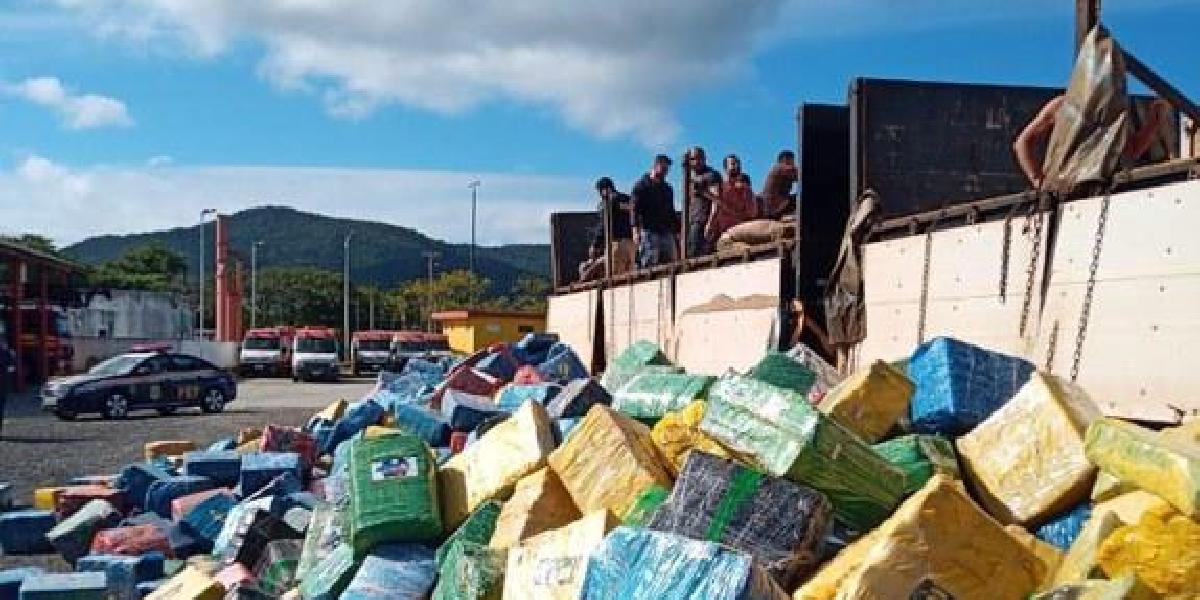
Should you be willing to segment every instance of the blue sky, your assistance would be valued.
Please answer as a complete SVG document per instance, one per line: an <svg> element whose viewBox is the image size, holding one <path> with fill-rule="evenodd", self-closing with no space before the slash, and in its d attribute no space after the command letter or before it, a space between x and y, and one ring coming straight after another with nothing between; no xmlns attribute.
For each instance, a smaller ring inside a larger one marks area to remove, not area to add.
<svg viewBox="0 0 1200 600"><path fill-rule="evenodd" d="M848 82L855 76L1057 85L1067 77L1073 24L1069 0L1012 0L982 9L962 0L847 0L837 3L818 0L676 0L648 7L632 0L613 0L604 10L548 0L503 3L346 0L331 10L315 0L307 13L282 0L263 0L250 9L233 0L0 0L0 232L41 231L66 244L94 234L130 232L189 224L203 205L229 211L269 203L412 226L453 242L465 240L466 182L481 178L481 239L484 243L545 242L549 211L591 207L590 181L606 173L626 188L657 150L677 155L687 144L701 143L714 155L738 152L757 183L777 150L795 145L795 109L801 101L843 103ZM1168 0L1109 0L1104 19L1124 45L1193 97L1200 96L1200 67L1191 56L1200 3Z"/></svg>

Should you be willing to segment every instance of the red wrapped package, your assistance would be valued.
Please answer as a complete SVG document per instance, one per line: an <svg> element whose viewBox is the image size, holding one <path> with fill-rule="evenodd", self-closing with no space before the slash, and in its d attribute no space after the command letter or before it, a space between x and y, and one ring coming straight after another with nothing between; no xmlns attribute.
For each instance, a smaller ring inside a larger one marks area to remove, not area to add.
<svg viewBox="0 0 1200 600"><path fill-rule="evenodd" d="M92 552L96 554L112 554L128 556L138 556L153 551L159 551L169 558L173 555L166 531L155 525L147 525L114 528L100 531L94 537L91 547Z"/></svg>
<svg viewBox="0 0 1200 600"><path fill-rule="evenodd" d="M124 513L126 509L125 496L122 490L96 485L85 485L81 486L72 486L65 488L55 496L55 511L56 517L60 522L74 514L85 504L94 499L102 499L108 501L119 513Z"/></svg>
<svg viewBox="0 0 1200 600"><path fill-rule="evenodd" d="M451 432L449 449L454 454L459 454L465 449L469 434L468 432L459 431Z"/></svg>
<svg viewBox="0 0 1200 600"><path fill-rule="evenodd" d="M513 381L513 385L533 385L542 383L546 383L546 381L533 365L526 365L519 368Z"/></svg>
<svg viewBox="0 0 1200 600"><path fill-rule="evenodd" d="M431 409L440 410L441 406L441 399L447 388L476 395L488 397L492 397L505 384L501 380L481 372L473 368L468 368L453 372L436 390L431 400Z"/></svg>
<svg viewBox="0 0 1200 600"><path fill-rule="evenodd" d="M196 493L180 497L171 501L171 511L172 519L177 522L181 520L193 507L202 501L210 497L218 494L222 494L234 497L232 491L227 488L217 488Z"/></svg>
<svg viewBox="0 0 1200 600"><path fill-rule="evenodd" d="M264 428L260 442L260 450L264 452L294 452L300 455L303 467L306 471L312 467L318 454L315 440L312 436L298 428L275 425L268 425Z"/></svg>

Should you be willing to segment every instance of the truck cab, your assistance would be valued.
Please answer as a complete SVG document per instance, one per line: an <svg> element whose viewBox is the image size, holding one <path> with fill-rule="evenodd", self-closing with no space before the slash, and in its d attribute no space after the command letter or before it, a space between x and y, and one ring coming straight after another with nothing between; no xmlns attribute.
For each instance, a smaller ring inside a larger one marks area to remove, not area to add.
<svg viewBox="0 0 1200 600"><path fill-rule="evenodd" d="M340 374L338 351L337 334L334 329L322 327L307 327L296 330L294 338L291 364L293 381L306 381L315 380L338 381Z"/></svg>
<svg viewBox="0 0 1200 600"><path fill-rule="evenodd" d="M449 345L448 335L439 333L426 333L422 335L425 341L427 358L436 359L440 359L453 356L453 352Z"/></svg>
<svg viewBox="0 0 1200 600"><path fill-rule="evenodd" d="M391 343L389 362L389 370L401 373L410 358L427 358L428 345L424 333L419 331L399 331L394 333Z"/></svg>
<svg viewBox="0 0 1200 600"><path fill-rule="evenodd" d="M389 360L392 340L396 332L392 331L357 331L352 334L350 356L353 374L357 376L363 373L370 373L382 371Z"/></svg>
<svg viewBox="0 0 1200 600"><path fill-rule="evenodd" d="M239 374L243 376L259 375L264 376L285 376L291 373L291 363L290 358L294 332L293 328L288 327L253 328L247 331L241 347L238 369Z"/></svg>

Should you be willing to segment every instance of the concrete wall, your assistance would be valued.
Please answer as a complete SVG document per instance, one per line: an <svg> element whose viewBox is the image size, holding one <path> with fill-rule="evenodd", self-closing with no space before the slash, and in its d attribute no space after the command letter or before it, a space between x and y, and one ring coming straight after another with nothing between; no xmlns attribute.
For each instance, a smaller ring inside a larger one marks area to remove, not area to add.
<svg viewBox="0 0 1200 600"><path fill-rule="evenodd" d="M239 344L234 342L216 342L204 340L169 340L150 338L127 338L123 339L84 337L77 337L72 340L75 352L71 372L82 372L99 362L116 355L129 351L134 346L140 344L167 344L174 351L202 358L222 368L232 369L237 366Z"/></svg>
<svg viewBox="0 0 1200 600"><path fill-rule="evenodd" d="M95 295L86 308L68 310L68 323L73 335L79 337L182 339L190 336L193 318L192 308L175 294L132 290L114 290L105 295Z"/></svg>

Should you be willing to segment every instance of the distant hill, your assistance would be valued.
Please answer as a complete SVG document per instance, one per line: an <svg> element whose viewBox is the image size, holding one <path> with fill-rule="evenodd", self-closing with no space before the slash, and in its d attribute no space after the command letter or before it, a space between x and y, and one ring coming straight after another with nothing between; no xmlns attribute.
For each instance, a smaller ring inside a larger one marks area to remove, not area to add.
<svg viewBox="0 0 1200 600"><path fill-rule="evenodd" d="M373 283L383 288L394 288L401 282L426 275L425 250L442 253L435 268L439 271L468 268L469 245L447 243L432 239L412 229L378 222L330 217L277 206L268 206L241 211L229 217L230 249L249 266L251 245L255 240L264 242L258 252L258 268L310 266L341 272L343 265L343 239L348 231L355 231L351 247L351 277L358 284ZM200 251L199 224L190 227L138 234L97 236L62 249L66 256L87 264L97 264L116 259L132 248L158 241L186 258L193 278ZM476 248L476 270L492 282L492 292L506 293L523 274L550 278L550 246L523 244ZM212 269L216 227L210 222L207 226L206 269Z"/></svg>

